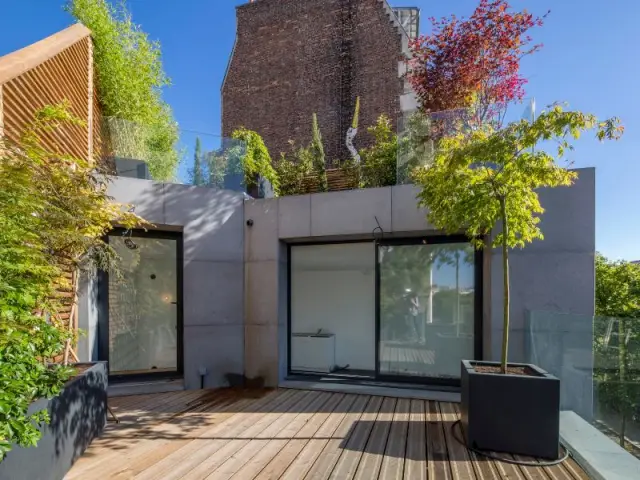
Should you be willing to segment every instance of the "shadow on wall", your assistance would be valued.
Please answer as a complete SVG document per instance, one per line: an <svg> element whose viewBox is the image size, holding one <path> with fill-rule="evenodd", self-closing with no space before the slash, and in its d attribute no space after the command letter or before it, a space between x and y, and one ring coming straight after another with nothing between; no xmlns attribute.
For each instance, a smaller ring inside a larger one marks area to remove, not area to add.
<svg viewBox="0 0 640 480"><path fill-rule="evenodd" d="M143 189L135 198L121 200L134 204L136 212L151 223L160 226L181 226L184 232L184 259L228 261L235 260L243 255L243 231L242 222L243 212L242 207L244 199L242 194L227 190L171 184L161 184L155 183L152 188Z"/></svg>
<svg viewBox="0 0 640 480"><path fill-rule="evenodd" d="M135 212L161 230L183 231L183 250L184 377L187 388L200 388L200 368L206 369L205 387L225 385L224 373L243 374L244 340L243 318L244 314L244 238L243 211L244 197L242 193L212 188L160 183L134 179L119 178L114 180L110 193L118 202L134 204Z"/></svg>

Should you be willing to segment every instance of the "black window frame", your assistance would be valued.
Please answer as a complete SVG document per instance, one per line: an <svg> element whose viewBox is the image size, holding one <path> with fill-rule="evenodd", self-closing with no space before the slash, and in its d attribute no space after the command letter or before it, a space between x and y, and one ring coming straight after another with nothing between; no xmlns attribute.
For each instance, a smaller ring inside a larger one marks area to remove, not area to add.
<svg viewBox="0 0 640 480"><path fill-rule="evenodd" d="M365 379L394 383L404 383L446 388L451 387L460 387L460 379L419 376L386 375L380 373L380 271L379 246L407 245L451 244L460 243L470 244L471 238L465 235L424 235L422 236L370 240L366 239L358 239L323 241L287 243L287 376L302 375L312 377L330 377L334 374L295 371L291 369L292 293L292 258L291 251L294 247L362 243L374 243L375 295L375 317L374 321L375 335L375 376ZM474 360L479 360L483 358L483 284L484 250L476 249L474 255Z"/></svg>
<svg viewBox="0 0 640 480"><path fill-rule="evenodd" d="M111 375L109 359L109 272L102 270L98 270L98 361L107 361L109 380L115 383L122 382L160 379L183 378L184 372L184 303L183 299L184 257L183 232L154 230L139 230L135 229L130 231L122 228L113 228L104 238L105 242L109 243L109 237L127 234L134 238L152 238L172 240L176 240L176 267L177 297L176 301L177 315L177 349L176 370L172 371L136 373Z"/></svg>

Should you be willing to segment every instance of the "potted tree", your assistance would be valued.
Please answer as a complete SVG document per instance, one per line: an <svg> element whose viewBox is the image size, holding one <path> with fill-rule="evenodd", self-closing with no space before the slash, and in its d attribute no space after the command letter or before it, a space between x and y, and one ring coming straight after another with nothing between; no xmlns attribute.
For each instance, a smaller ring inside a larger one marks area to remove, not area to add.
<svg viewBox="0 0 640 480"><path fill-rule="evenodd" d="M543 211L536 189L571 185L578 174L557 162L573 147L570 142L586 130L595 130L598 139L618 139L623 130L616 117L600 123L593 115L564 110L556 104L532 122L522 120L498 129L490 125L478 126L442 139L431 163L414 171L415 182L421 187L418 203L428 209L428 218L432 225L449 233L465 232L477 248L497 248L501 249L504 290L502 351L500 362L463 360L461 374L461 421L468 445L472 447L554 459L558 457L560 389L559 380L534 365L508 363L510 298L509 267L509 249L518 248L544 236L538 225ZM553 140L557 150L535 149L539 142Z"/></svg>

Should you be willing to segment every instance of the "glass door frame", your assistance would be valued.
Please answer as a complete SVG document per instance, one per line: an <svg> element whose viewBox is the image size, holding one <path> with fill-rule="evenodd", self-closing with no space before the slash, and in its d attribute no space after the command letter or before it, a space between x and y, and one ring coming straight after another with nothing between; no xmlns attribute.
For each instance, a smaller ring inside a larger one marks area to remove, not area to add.
<svg viewBox="0 0 640 480"><path fill-rule="evenodd" d="M379 251L381 246L400 246L423 245L450 244L460 243L469 245L470 239L465 235L436 235L432 236L425 236L405 238L383 239L376 241L375 256L375 341L376 345L375 354L376 369L375 374L376 379L381 381L420 384L448 387L460 387L460 379L431 377L425 376L393 375L385 374L380 372L381 324L381 300L380 296L381 278L381 265ZM483 250L476 249L474 255L474 356L473 360L482 359L483 351Z"/></svg>
<svg viewBox="0 0 640 480"><path fill-rule="evenodd" d="M176 284L177 293L176 306L177 347L176 371L168 371L110 375L110 363L107 363L110 381L135 381L164 378L182 378L184 371L184 324L183 295L184 255L183 236L182 232L150 230L131 230L131 238L152 238L170 240L176 240ZM98 308L98 361L109 361L109 273L99 269L98 274L97 304ZM127 230L119 227L111 230L104 238L105 242L109 243L109 237L124 234Z"/></svg>

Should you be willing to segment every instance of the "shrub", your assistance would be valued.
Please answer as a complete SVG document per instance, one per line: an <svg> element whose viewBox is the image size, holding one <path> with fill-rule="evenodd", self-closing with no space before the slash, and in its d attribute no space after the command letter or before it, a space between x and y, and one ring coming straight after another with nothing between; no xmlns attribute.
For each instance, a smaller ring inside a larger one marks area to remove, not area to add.
<svg viewBox="0 0 640 480"><path fill-rule="evenodd" d="M282 152L279 160L273 165L276 171L280 182L280 194L284 196L295 195L299 195L309 193L309 179L314 173L313 157L309 148L297 147L293 141L290 141L291 148L288 154Z"/></svg>
<svg viewBox="0 0 640 480"><path fill-rule="evenodd" d="M49 364L68 347L71 335L69 327L59 318L64 306L59 292L74 290L64 275L82 267L107 266L115 255L102 238L115 222L129 228L142 222L140 218L111 202L107 194L107 180L90 161L61 154L46 148L41 139L63 124L78 124L83 123L69 113L67 103L41 109L32 124L28 126L19 144L14 144L5 138L0 138L0 278L0 461L13 444L33 447L41 436L37 427L48 420L46 411L29 413L28 409L35 399L56 395L72 372L63 366Z"/></svg>
<svg viewBox="0 0 640 480"><path fill-rule="evenodd" d="M123 3L116 7L105 0L70 0L66 7L69 13L91 30L94 48L94 62L97 79L97 88L103 116L116 118L116 123L108 123L107 134L114 137L112 142L116 147L114 153L119 156L128 156L122 151L137 152L131 158L145 160L154 179L165 180L173 178L179 159L179 153L176 147L179 136L178 128L169 106L162 100L161 89L171 83L163 70L159 43L150 41L147 35L134 23Z"/></svg>
<svg viewBox="0 0 640 480"><path fill-rule="evenodd" d="M381 115L378 119L376 124L368 128L368 132L373 136L375 142L371 147L360 150L361 162L361 187L366 188L396 185L397 177L397 166L398 144L397 136L393 130L389 117L385 115Z"/></svg>
<svg viewBox="0 0 640 480"><path fill-rule="evenodd" d="M244 183L247 188L258 187L259 177L262 177L270 182L273 188L276 197L279 193L279 180L276 172L272 165L271 158L267 148L261 136L257 133L242 127L232 132L232 138L244 142L244 148L242 162L242 167L244 174Z"/></svg>

